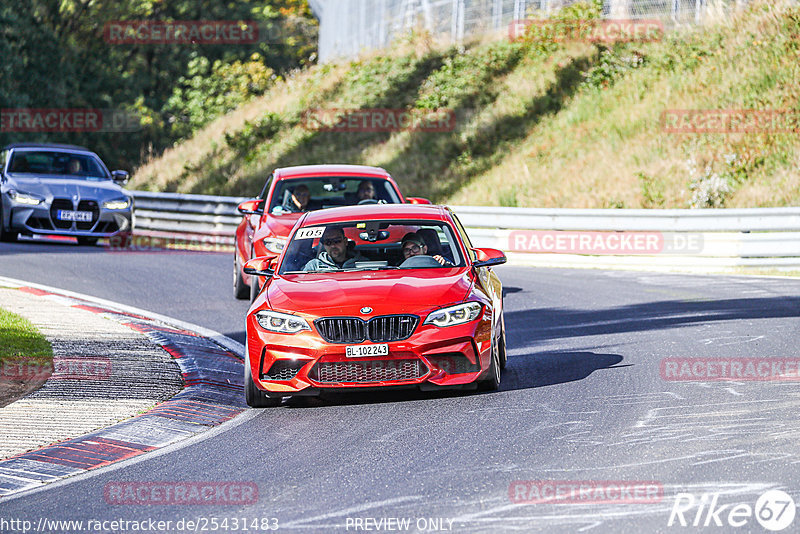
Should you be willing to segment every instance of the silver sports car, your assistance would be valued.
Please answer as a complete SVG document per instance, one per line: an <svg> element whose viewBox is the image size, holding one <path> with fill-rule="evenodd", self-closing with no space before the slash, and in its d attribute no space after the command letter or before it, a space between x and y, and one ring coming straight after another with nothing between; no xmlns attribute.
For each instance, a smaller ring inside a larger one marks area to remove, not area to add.
<svg viewBox="0 0 800 534"><path fill-rule="evenodd" d="M100 238L116 236L126 238L134 231L133 196L121 187L128 181L128 173L124 171L109 172L102 160L94 153L83 147L51 144L11 144L0 150L0 241L15 241L19 234L31 235L38 234L73 236L83 245L93 245Z"/></svg>

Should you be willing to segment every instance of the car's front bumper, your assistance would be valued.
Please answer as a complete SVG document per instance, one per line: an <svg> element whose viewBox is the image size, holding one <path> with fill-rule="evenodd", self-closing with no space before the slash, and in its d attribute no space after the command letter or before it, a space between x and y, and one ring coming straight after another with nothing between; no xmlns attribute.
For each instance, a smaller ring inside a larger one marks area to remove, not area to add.
<svg viewBox="0 0 800 534"><path fill-rule="evenodd" d="M48 235L103 238L133 231L134 216L132 208L120 210L111 210L99 207L92 221L83 222L65 221L59 221L54 215L54 210L50 204L41 204L37 206L19 205L13 203L9 206L10 210L9 223L8 227L10 231L31 235L35 234Z"/></svg>
<svg viewBox="0 0 800 534"><path fill-rule="evenodd" d="M328 343L314 330L292 335L271 333L258 326L254 314L249 314L247 320L248 363L255 385L269 395L278 396L304 395L313 391L400 387L404 386L425 389L473 384L485 376L490 366L492 333L491 315L484 314L481 318L466 324L441 328L430 325L419 325L410 338L401 341L389 342L389 356L353 357L345 356L347 344Z"/></svg>

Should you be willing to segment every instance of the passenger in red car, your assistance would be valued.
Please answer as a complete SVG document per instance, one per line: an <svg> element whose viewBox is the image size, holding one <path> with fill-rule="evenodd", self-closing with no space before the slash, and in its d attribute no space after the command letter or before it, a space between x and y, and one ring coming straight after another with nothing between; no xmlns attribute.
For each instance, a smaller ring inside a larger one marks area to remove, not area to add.
<svg viewBox="0 0 800 534"><path fill-rule="evenodd" d="M355 267L356 261L368 261L362 255L354 254L348 250L348 242L342 229L329 227L324 232L320 241L323 245L324 249L317 257L309 261L303 268L304 271L325 271L343 269Z"/></svg>
<svg viewBox="0 0 800 534"><path fill-rule="evenodd" d="M409 232L402 238L402 252L405 260L418 255L428 255L428 248L423 238L415 232ZM441 255L434 255L433 258L442 265L453 265Z"/></svg>

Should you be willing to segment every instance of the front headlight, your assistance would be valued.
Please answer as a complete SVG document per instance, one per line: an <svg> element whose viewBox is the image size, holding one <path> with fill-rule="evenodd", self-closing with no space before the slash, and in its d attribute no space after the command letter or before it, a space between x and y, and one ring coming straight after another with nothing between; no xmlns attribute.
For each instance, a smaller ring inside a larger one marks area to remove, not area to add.
<svg viewBox="0 0 800 534"><path fill-rule="evenodd" d="M40 204L43 200L32 195L27 194L12 190L7 191L12 200L19 204L26 205L34 206Z"/></svg>
<svg viewBox="0 0 800 534"><path fill-rule="evenodd" d="M123 199L119 199L108 201L103 203L103 208L111 210L118 210L127 209L130 205L130 201L127 197Z"/></svg>
<svg viewBox="0 0 800 534"><path fill-rule="evenodd" d="M286 245L286 239L278 238L273 238L263 238L262 242L267 250L274 253L281 253Z"/></svg>
<svg viewBox="0 0 800 534"><path fill-rule="evenodd" d="M441 309L430 313L423 324L432 324L438 327L445 327L464 324L474 320L479 317L482 309L482 304L475 302L470 302Z"/></svg>
<svg viewBox="0 0 800 534"><path fill-rule="evenodd" d="M298 316L272 311L263 310L256 313L256 318L260 326L266 330L279 333L294 334L304 330L311 330L306 320Z"/></svg>

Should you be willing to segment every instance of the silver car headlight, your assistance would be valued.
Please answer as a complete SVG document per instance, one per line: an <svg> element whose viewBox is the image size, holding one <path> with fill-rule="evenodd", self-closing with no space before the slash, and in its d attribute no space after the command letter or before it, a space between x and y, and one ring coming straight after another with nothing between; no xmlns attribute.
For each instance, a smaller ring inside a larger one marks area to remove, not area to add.
<svg viewBox="0 0 800 534"><path fill-rule="evenodd" d="M311 329L306 320L298 316L267 310L263 310L256 313L256 318L260 326L266 330L279 333L294 334L306 330L310 331Z"/></svg>
<svg viewBox="0 0 800 534"><path fill-rule="evenodd" d="M480 316L482 308L482 304L475 302L469 302L437 310L430 313L423 324L431 324L438 327L446 327L468 323L476 319Z"/></svg>
<svg viewBox="0 0 800 534"><path fill-rule="evenodd" d="M267 250L271 252L277 253L281 253L285 247L286 243L286 239L269 237L263 239L262 242Z"/></svg>
<svg viewBox="0 0 800 534"><path fill-rule="evenodd" d="M19 192L12 189L8 191L10 198L19 204L33 206L38 205L43 202L43 199L37 197L29 194Z"/></svg>
<svg viewBox="0 0 800 534"><path fill-rule="evenodd" d="M127 209L131 204L130 199L126 198L119 199L111 200L103 203L103 208L111 210L120 210Z"/></svg>

